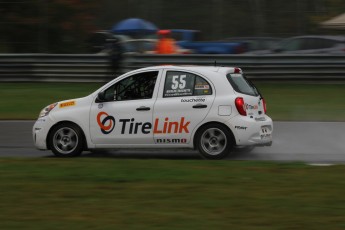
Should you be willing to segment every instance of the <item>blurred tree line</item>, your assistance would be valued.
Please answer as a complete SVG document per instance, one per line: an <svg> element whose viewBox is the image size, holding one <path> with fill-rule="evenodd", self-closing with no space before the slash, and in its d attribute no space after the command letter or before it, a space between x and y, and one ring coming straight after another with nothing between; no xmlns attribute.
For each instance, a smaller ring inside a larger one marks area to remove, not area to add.
<svg viewBox="0 0 345 230"><path fill-rule="evenodd" d="M204 0L177 0L173 1L161 0L123 0L119 1L113 0L61 0L0 0L0 52L7 53L41 52L46 53L76 53L87 52L88 45L86 41L90 33L97 30L109 30L115 24L121 20L132 17L143 18L155 24L160 28L165 29L173 28L178 29L194 29L202 31L202 40L215 40L237 36L273 36L282 37L306 34L314 34L345 33L340 31L320 30L319 23L345 12L345 0L339 0Z"/></svg>
<svg viewBox="0 0 345 230"><path fill-rule="evenodd" d="M29 52L71 53L76 52L81 52L86 49L84 41L86 36L92 31L98 29L94 24L96 13L95 9L97 9L99 2L92 0L8 0L6 1L0 0L0 52L18 53Z"/></svg>

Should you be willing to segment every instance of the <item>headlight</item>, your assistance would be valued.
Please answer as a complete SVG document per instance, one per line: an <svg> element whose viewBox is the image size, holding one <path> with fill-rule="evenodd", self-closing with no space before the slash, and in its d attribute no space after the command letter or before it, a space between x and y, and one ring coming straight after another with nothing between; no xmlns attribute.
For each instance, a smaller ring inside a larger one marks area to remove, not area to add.
<svg viewBox="0 0 345 230"><path fill-rule="evenodd" d="M39 115L40 118L48 115L49 113L58 103L55 103L47 106L43 109L41 111Z"/></svg>

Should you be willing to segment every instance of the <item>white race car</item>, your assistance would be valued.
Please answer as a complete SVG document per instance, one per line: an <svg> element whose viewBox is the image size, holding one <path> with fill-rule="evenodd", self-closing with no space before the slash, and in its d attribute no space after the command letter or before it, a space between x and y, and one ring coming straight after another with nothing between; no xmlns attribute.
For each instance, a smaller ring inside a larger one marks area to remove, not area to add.
<svg viewBox="0 0 345 230"><path fill-rule="evenodd" d="M271 118L266 115L266 107L264 99L254 85L244 77L241 68L194 66L157 66L135 70L118 77L86 97L53 103L42 110L33 128L33 138L35 146L42 150L50 149L56 156L65 157L80 155L83 150L128 148L196 148L205 159L221 159L230 154L234 146L268 146L272 144L272 136L273 126Z"/></svg>

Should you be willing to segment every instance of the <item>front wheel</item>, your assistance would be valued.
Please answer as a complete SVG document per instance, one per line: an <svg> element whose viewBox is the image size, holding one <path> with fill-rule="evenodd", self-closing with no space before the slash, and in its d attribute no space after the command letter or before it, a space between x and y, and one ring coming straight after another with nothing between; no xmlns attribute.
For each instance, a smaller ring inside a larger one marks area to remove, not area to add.
<svg viewBox="0 0 345 230"><path fill-rule="evenodd" d="M229 155L234 145L234 142L231 133L225 128L221 125L217 124L210 124L202 128L198 133L196 137L197 138L196 142L198 150L203 157L207 159L222 159Z"/></svg>
<svg viewBox="0 0 345 230"><path fill-rule="evenodd" d="M50 133L49 138L49 146L52 151L56 156L61 157L70 157L79 156L81 153L83 149L83 138L81 129L77 126L73 124L69 123L64 123L54 127Z"/></svg>

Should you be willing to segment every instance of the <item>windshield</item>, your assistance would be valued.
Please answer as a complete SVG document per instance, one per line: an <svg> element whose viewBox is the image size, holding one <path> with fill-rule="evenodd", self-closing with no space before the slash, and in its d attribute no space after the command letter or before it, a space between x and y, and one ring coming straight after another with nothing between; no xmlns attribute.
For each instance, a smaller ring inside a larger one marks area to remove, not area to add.
<svg viewBox="0 0 345 230"><path fill-rule="evenodd" d="M254 96L258 96L260 95L258 91L254 85L241 74L227 74L226 76L228 80L236 92L237 92L248 95Z"/></svg>

